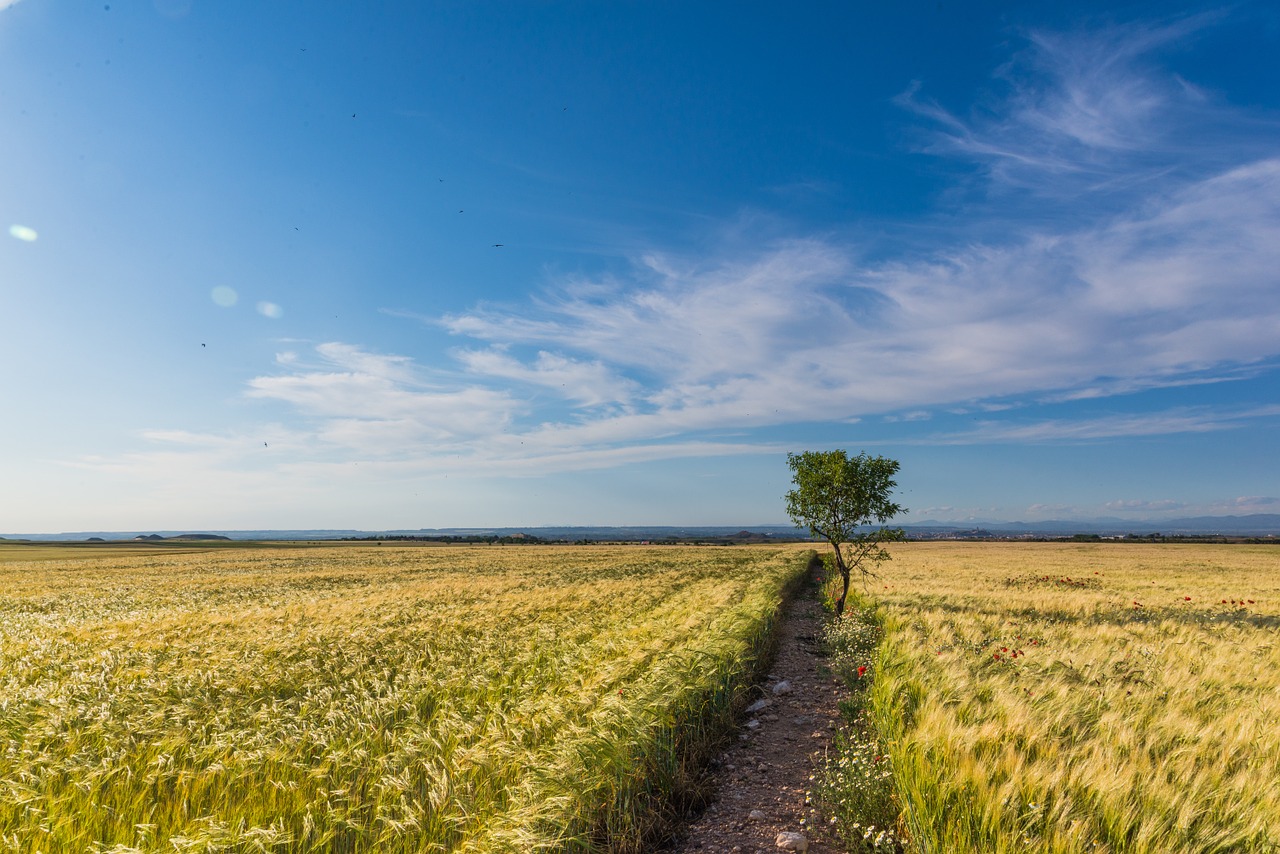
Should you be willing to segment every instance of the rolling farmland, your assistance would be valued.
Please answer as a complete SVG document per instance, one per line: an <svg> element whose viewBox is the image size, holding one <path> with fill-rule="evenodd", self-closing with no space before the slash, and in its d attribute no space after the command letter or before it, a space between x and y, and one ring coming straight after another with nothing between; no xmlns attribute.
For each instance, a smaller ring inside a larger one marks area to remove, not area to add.
<svg viewBox="0 0 1280 854"><path fill-rule="evenodd" d="M0 851L302 851L589 850L608 841L617 850L638 850L660 803L690 794L687 764L728 719L766 642L784 589L805 567L796 549L313 547L138 551L15 549L0 567Z"/></svg>
<svg viewBox="0 0 1280 854"><path fill-rule="evenodd" d="M1280 849L1280 551L1272 546L912 543L893 548L894 558L871 591L884 607L886 641L878 650L870 705L878 728L891 754L905 825L920 851L1274 852Z"/></svg>

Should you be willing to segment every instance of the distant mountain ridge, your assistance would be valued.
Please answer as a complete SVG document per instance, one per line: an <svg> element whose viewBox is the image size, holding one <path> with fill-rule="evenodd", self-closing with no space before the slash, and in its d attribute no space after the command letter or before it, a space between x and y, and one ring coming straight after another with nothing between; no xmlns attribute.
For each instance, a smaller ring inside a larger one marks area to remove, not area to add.
<svg viewBox="0 0 1280 854"><path fill-rule="evenodd" d="M926 521L902 526L909 532L924 529L943 529L966 530L981 528L999 534L1021 533L1055 535L1092 534L1128 534L1143 535L1153 533L1171 534L1257 536L1280 535L1280 514L1249 514L1251 515L1203 516L1156 520L1125 520L1113 518L1098 518L1087 520L1047 520L1031 522L1016 521L978 520L963 522Z"/></svg>
<svg viewBox="0 0 1280 854"><path fill-rule="evenodd" d="M193 534L188 531L109 532L67 532L52 534L3 534L0 538L39 541L81 541L95 538L114 541L147 540L335 540L344 538L510 536L522 534L557 540L638 540L742 538L749 534L764 539L805 539L805 533L788 524L745 526L545 526L464 528L428 528L375 531L355 529L326 529L224 530ZM1201 516L1159 520L1126 520L1107 518L1085 520L1007 521L992 520L952 521L928 521L901 525L910 536L981 529L1000 536L1023 535L1069 536L1076 534L1141 535L1156 533L1176 535L1280 536L1280 514L1253 514L1249 515Z"/></svg>

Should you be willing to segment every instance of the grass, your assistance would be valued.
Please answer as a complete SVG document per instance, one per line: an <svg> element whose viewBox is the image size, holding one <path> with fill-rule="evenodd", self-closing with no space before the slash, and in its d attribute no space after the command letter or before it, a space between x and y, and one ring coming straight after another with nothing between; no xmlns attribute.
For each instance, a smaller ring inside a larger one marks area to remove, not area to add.
<svg viewBox="0 0 1280 854"><path fill-rule="evenodd" d="M187 851L356 852L643 850L664 804L697 797L695 767L741 703L748 678L766 650L781 597L806 564L794 549L418 548L383 545L108 554L86 551L0 562L0 852L93 852Z"/></svg>
<svg viewBox="0 0 1280 854"><path fill-rule="evenodd" d="M889 745L905 828L917 850L931 852L1276 852L1280 847L1280 551L1272 546L978 544L905 544L896 548L873 592L881 601L886 638L877 651L868 707L883 742Z"/></svg>
<svg viewBox="0 0 1280 854"><path fill-rule="evenodd" d="M898 831L900 808L894 787L892 761L880 740L867 708L868 691L875 678L875 656L884 636L883 615L867 597L852 589L841 620L834 617L834 604L840 593L840 585L833 577L833 562L827 557L825 575L828 580L821 587L829 611L823 632L823 645L831 668L844 682L850 694L840 703L843 722L816 777L813 794L829 821L832 832L843 841L848 852L898 852L904 845Z"/></svg>

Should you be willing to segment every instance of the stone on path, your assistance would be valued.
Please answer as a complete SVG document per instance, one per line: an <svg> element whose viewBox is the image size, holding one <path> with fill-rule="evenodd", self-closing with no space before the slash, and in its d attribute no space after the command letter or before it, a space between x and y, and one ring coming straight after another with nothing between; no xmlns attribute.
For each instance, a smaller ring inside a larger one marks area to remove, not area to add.
<svg viewBox="0 0 1280 854"><path fill-rule="evenodd" d="M795 832L784 831L779 833L775 840L775 846L782 850L800 852L803 854L808 851L808 840L803 834Z"/></svg>

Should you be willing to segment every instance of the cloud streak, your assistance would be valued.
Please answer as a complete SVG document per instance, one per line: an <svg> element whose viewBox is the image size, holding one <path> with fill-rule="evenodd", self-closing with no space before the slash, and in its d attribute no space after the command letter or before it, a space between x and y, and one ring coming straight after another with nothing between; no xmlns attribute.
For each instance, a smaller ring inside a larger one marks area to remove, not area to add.
<svg viewBox="0 0 1280 854"><path fill-rule="evenodd" d="M852 418L907 410L897 418L920 418L923 409L1029 395L1083 398L1230 379L1280 354L1280 289L1273 271L1280 268L1280 161L1266 159L1193 183L1124 215L1059 234L1029 233L1000 245L983 244L874 266L859 266L848 249L813 240L793 241L709 269L658 258L645 259L631 288L617 286L588 300L572 295L544 299L537 316L488 310L445 318L443 324L453 333L487 341L501 354L464 358L476 378L537 381L547 362L592 366L591 403L611 397L628 402L627 412L540 426L541 432L622 441L670 433ZM644 376L607 393L609 374ZM520 362L521 349L536 348L536 357Z"/></svg>
<svg viewBox="0 0 1280 854"><path fill-rule="evenodd" d="M1031 423L1017 423L985 422L968 431L937 435L917 441L926 444L1009 444L1079 442L1163 435L1214 432L1236 429L1253 422L1280 418L1280 406L1263 406L1231 411L1204 408L1196 409L1181 408L1158 412L1065 420L1044 420Z"/></svg>
<svg viewBox="0 0 1280 854"><path fill-rule="evenodd" d="M1255 120L1214 101L1211 96L1159 62L1160 55L1187 43L1222 20L1224 14L1210 11L1153 22L1139 22L1071 32L1032 30L1025 34L1027 44L994 75L1004 95L994 106L959 115L927 97L925 84L916 82L898 97L897 103L932 122L935 129L923 146L928 153L971 160L984 166L994 192L1016 189L1041 197L1141 193L1177 174L1190 179L1225 167L1221 144L1228 138L1236 157L1254 159L1264 156L1276 128L1251 127Z"/></svg>
<svg viewBox="0 0 1280 854"><path fill-rule="evenodd" d="M376 354L350 344L322 344L317 365L282 357L279 374L252 379L247 395L285 404L312 421L317 442L382 458L461 456L475 461L536 460L540 470L680 455L694 441L705 453L719 433L803 422L847 422L878 413L900 421L920 420L935 408L983 405L1018 397L1080 399L1233 379L1280 357L1280 286L1280 160L1265 159L1189 184L1103 222L1055 234L1028 232L999 245L980 244L874 265L859 264L852 248L812 239L783 241L749 256L700 263L655 254L637 261L633 277L547 294L533 307L488 308L441 319L448 332L483 344L452 351L458 370L431 374L406 356ZM937 438L936 442L1044 442L1225 429L1242 418L1273 417L1261 410L1231 418L1201 412L1002 427Z"/></svg>
<svg viewBox="0 0 1280 854"><path fill-rule="evenodd" d="M869 263L860 246L821 236L764 241L749 252L710 252L696 259L655 250L634 259L629 275L573 280L521 306L484 306L431 321L458 339L449 368L429 369L419 360L334 341L317 346L313 364L282 354L276 374L251 380L249 398L284 405L306 422L297 432L314 446L412 466L526 473L583 469L680 456L777 452L773 442L753 439L752 429L809 423L849 423L877 414L887 423L920 421L945 408L999 409L1015 399L1075 400L1227 380L1274 368L1280 341L1280 148L1249 121L1156 64L1157 53L1215 23L1212 15L1082 33L1030 32L1026 48L998 72L1006 97L984 112L960 117L911 89L898 100L934 126L928 151L984 166L991 191L1054 196L1053 213L1015 221L981 208L992 227L955 226L934 246ZM938 444L1065 442L1224 429L1280 415L1273 406L1224 414L1188 409L1067 422L985 423L973 431L924 439ZM1235 128L1237 160L1224 163L1219 140Z"/></svg>

